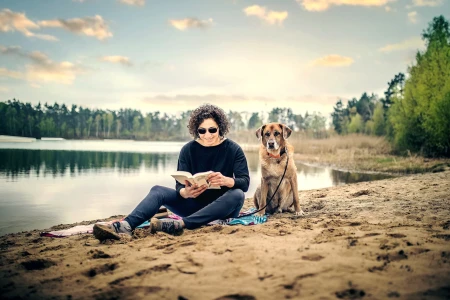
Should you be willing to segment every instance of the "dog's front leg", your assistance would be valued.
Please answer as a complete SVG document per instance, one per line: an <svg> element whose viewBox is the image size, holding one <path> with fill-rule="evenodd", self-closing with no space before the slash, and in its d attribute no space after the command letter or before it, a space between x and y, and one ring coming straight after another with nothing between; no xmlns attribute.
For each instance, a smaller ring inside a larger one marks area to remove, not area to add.
<svg viewBox="0 0 450 300"><path fill-rule="evenodd" d="M301 208L300 205L299 195L298 186L297 175L298 174L294 173L295 175L291 178L290 182L292 189L293 197L294 201L293 202L295 211L294 215L298 216L302 216L305 215L305 214Z"/></svg>
<svg viewBox="0 0 450 300"><path fill-rule="evenodd" d="M266 210L266 204L268 191L269 189L268 182L266 182L262 177L261 182L261 192L259 200L259 209L264 208L256 214L260 215L264 215Z"/></svg>

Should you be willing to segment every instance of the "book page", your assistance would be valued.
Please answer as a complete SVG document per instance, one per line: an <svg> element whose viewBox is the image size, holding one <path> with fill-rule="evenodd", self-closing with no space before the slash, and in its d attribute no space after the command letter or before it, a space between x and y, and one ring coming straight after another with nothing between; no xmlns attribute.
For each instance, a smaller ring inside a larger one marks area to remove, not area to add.
<svg viewBox="0 0 450 300"><path fill-rule="evenodd" d="M175 171L170 174L173 176L175 175L180 176L184 176L188 178L189 178L193 177L191 173L186 171Z"/></svg>
<svg viewBox="0 0 450 300"><path fill-rule="evenodd" d="M170 175L175 179L181 184L185 185L185 181L187 180L188 181L192 184L194 184L194 180L189 172L178 171Z"/></svg>

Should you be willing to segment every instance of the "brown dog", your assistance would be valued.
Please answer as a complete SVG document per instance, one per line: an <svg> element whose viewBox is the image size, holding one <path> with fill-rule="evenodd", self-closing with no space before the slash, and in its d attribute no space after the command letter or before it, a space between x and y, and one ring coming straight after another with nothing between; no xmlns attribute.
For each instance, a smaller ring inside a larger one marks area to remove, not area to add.
<svg viewBox="0 0 450 300"><path fill-rule="evenodd" d="M294 150L293 146L287 141L292 132L290 128L283 124L275 123L270 123L262 126L256 132L256 136L261 139L261 144L259 152L262 173L261 184L257 189L254 196L254 203L257 209L263 208L270 199L279 184L285 169L287 161L287 157L289 154L289 160L287 169L284 177L277 191L272 200L267 207L259 212L260 216L266 212L271 213L288 211L293 212L298 216L305 214L300 207L298 190L297 171L293 158Z"/></svg>

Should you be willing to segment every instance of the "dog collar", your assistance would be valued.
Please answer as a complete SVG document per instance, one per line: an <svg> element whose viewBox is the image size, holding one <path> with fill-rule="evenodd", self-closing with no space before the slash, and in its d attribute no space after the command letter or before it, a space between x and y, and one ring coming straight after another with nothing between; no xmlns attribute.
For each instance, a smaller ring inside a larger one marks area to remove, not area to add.
<svg viewBox="0 0 450 300"><path fill-rule="evenodd" d="M287 152L286 149L287 148L283 148L280 152L280 154L276 155L270 154L272 153L267 152L268 156L272 158L280 158L281 156L282 155Z"/></svg>
<svg viewBox="0 0 450 300"><path fill-rule="evenodd" d="M268 156L272 158L280 158L281 157L280 153L279 155L274 155L268 152L267 151Z"/></svg>

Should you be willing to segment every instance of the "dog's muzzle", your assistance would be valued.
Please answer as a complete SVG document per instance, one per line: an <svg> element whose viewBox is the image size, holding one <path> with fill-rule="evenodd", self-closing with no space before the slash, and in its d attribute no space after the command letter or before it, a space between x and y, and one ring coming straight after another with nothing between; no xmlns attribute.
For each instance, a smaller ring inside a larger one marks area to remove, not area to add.
<svg viewBox="0 0 450 300"><path fill-rule="evenodd" d="M275 149L275 151L278 147L278 146L276 142L277 141L269 140L267 142L267 148L270 149Z"/></svg>

